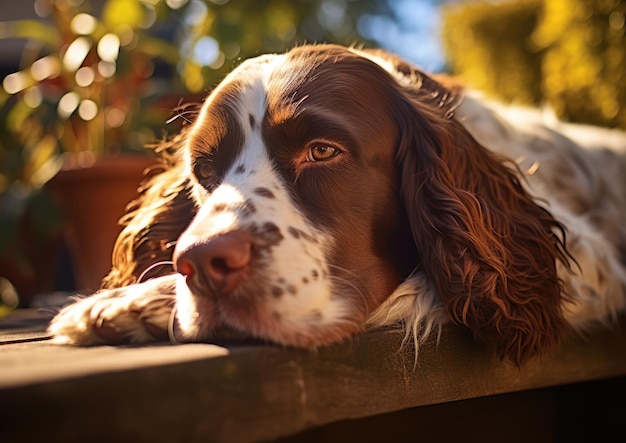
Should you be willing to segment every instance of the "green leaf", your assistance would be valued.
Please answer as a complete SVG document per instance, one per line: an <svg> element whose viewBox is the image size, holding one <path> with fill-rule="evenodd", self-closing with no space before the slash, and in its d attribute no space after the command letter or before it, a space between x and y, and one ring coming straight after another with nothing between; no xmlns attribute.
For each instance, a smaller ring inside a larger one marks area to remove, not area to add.
<svg viewBox="0 0 626 443"><path fill-rule="evenodd" d="M13 38L33 40L41 44L45 47L51 50L59 48L61 44L61 37L58 28L52 25L40 21L30 20L19 20L8 22L0 22L0 39Z"/></svg>

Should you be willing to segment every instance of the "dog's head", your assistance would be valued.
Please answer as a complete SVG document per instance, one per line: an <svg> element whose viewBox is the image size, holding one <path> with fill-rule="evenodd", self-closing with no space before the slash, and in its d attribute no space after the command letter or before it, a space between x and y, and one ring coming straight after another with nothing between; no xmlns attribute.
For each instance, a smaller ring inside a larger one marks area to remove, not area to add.
<svg viewBox="0 0 626 443"><path fill-rule="evenodd" d="M481 147L452 115L459 98L431 78L391 55L327 45L302 46L282 55L261 56L242 63L211 93L186 135L181 153L190 196L195 204L194 217L177 241L173 257L177 271L186 276L186 284L178 288L178 319L187 338L207 338L223 326L287 345L314 347L363 331L366 319L412 271L423 271L443 301L453 321L467 325L477 337L494 344L500 354L520 362L552 345L564 327L560 311L560 287L554 261L563 254L556 221L530 198L520 184L515 167Z"/></svg>

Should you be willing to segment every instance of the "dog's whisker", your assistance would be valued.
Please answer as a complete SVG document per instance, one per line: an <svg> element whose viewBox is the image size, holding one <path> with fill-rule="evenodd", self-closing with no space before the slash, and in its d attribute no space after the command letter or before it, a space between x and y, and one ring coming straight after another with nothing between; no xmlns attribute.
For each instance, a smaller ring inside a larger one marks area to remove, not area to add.
<svg viewBox="0 0 626 443"><path fill-rule="evenodd" d="M168 328L167 330L170 343L174 344L178 344L181 343L177 340L176 335L175 328L177 308L175 304L170 313L168 323Z"/></svg>
<svg viewBox="0 0 626 443"><path fill-rule="evenodd" d="M139 276L137 280L138 283L141 283L146 275L153 270L158 267L163 266L173 266L174 262L170 260L165 260L163 261L157 262L151 265L144 270Z"/></svg>

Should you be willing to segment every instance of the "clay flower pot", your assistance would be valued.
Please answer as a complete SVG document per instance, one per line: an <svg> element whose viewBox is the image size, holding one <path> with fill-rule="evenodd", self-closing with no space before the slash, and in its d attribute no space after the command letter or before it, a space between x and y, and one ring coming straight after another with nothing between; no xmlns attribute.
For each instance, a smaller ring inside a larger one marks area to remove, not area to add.
<svg viewBox="0 0 626 443"><path fill-rule="evenodd" d="M72 258L77 289L83 291L93 291L100 287L102 278L110 271L113 246L122 226L118 223L127 205L138 196L138 187L145 171L155 160L149 157L127 155L114 158L100 158L90 167L62 169L47 185L59 203L66 217L66 225L65 236Z"/></svg>

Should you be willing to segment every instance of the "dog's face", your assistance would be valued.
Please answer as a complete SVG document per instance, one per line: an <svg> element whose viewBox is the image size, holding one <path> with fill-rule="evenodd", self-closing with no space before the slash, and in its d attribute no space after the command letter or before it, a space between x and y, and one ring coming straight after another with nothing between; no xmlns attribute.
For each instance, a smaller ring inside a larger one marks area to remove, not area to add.
<svg viewBox="0 0 626 443"><path fill-rule="evenodd" d="M363 330L367 315L388 297L417 264L417 253L401 200L394 148L400 140L390 88L397 85L387 72L369 59L345 49L322 49L259 57L246 62L229 75L208 98L187 136L184 154L188 172L193 178L192 194L198 213L177 241L174 257L177 270L186 276L186 286L177 289L178 320L186 337L195 339L211 337L215 330L226 328L289 345L310 347L330 342Z"/></svg>

